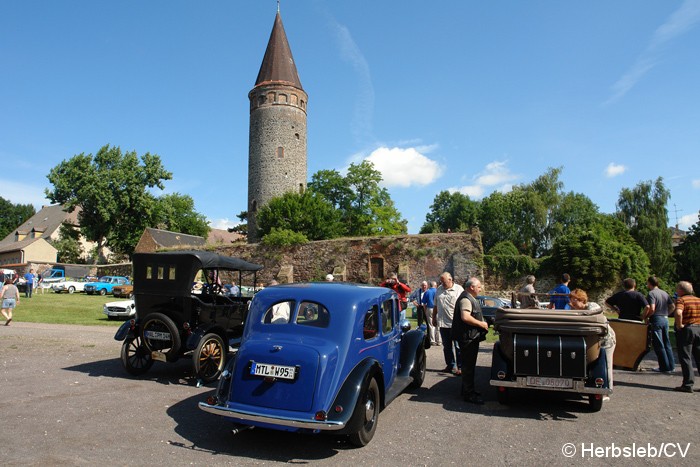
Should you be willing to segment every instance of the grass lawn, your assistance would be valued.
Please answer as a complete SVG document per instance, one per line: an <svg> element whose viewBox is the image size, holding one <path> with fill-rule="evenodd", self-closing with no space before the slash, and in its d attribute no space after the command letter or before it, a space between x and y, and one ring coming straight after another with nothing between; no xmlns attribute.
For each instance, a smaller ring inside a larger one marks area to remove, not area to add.
<svg viewBox="0 0 700 467"><path fill-rule="evenodd" d="M82 293L68 294L59 294L51 292L33 294L32 298L25 298L24 294L20 294L20 302L13 312L13 322L30 322L60 324L98 325L111 325L116 327L120 325L121 321L108 320L107 316L103 314L103 305L108 302L120 300L111 296L87 295Z"/></svg>

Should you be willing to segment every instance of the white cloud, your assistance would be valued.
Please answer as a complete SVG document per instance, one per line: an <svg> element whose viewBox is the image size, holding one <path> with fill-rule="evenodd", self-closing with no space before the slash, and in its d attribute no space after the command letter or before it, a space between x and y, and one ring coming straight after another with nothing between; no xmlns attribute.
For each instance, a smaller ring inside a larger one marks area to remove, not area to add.
<svg viewBox="0 0 700 467"><path fill-rule="evenodd" d="M606 177L610 178L623 174L627 169L627 167L621 164L609 163L605 171L605 173Z"/></svg>
<svg viewBox="0 0 700 467"><path fill-rule="evenodd" d="M485 169L476 175L473 179L475 183L459 187L452 187L447 190L451 192L459 192L468 196L473 199L480 199L486 194L487 188L500 186L494 190L504 193L506 193L512 190L512 182L518 179L519 175L512 173L507 166L507 161L495 161L486 165Z"/></svg>
<svg viewBox="0 0 700 467"><path fill-rule="evenodd" d="M0 196L15 204L31 204L38 210L42 206L51 204L49 200L45 198L43 186L38 186L5 179L0 179Z"/></svg>
<svg viewBox="0 0 700 467"><path fill-rule="evenodd" d="M374 167L382 174L383 180L382 184L387 187L396 186L400 187L423 186L430 184L440 177L443 171L442 167L435 161L425 156L416 148L381 147L374 150L366 159L373 163Z"/></svg>
<svg viewBox="0 0 700 467"><path fill-rule="evenodd" d="M447 190L452 193L457 192L468 196L472 199L479 199L483 196L485 191L483 186L475 185L467 185L469 186L456 187L452 187Z"/></svg>
<svg viewBox="0 0 700 467"><path fill-rule="evenodd" d="M698 222L698 212L693 214L689 214L683 216L678 219L678 228L682 230L688 230L692 226Z"/></svg>
<svg viewBox="0 0 700 467"><path fill-rule="evenodd" d="M695 179L693 180L692 181L692 187L695 189L699 189L700 187L700 179Z"/></svg>
<svg viewBox="0 0 700 467"><path fill-rule="evenodd" d="M657 28L645 50L640 55L635 62L612 87L612 95L604 104L604 106L621 98L650 70L658 63L662 47L672 40L693 28L700 19L700 0L685 0L681 6L673 12L665 22Z"/></svg>
<svg viewBox="0 0 700 467"><path fill-rule="evenodd" d="M227 218L221 218L217 219L206 219L211 228L224 230L241 224L241 222L236 220L231 220Z"/></svg>

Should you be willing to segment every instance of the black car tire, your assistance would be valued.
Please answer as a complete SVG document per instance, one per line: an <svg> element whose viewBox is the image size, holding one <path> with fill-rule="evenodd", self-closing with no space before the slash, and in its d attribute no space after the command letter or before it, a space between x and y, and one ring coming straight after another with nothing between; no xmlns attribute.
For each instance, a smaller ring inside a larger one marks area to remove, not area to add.
<svg viewBox="0 0 700 467"><path fill-rule="evenodd" d="M497 398L498 402L502 405L508 405L509 403L510 396L509 392L509 388L503 387L498 387L497 390Z"/></svg>
<svg viewBox="0 0 700 467"><path fill-rule="evenodd" d="M141 327L141 337L145 346L150 350L160 351L164 353L169 361L175 361L181 346L181 338L177 327L171 318L161 313L152 313L145 318ZM150 330L158 332L166 332L170 334L170 341L156 340L150 340L145 337L145 333Z"/></svg>
<svg viewBox="0 0 700 467"><path fill-rule="evenodd" d="M227 347L222 337L215 333L207 333L201 340L193 354L193 363L195 376L205 383L209 383L218 379L226 364Z"/></svg>
<svg viewBox="0 0 700 467"><path fill-rule="evenodd" d="M362 421L360 428L357 432L349 435L350 443L357 447L362 447L368 444L372 439L376 430L379 416L380 406L380 397L378 384L374 378L372 378L364 391L358 399L353 416L354 417L359 417Z"/></svg>
<svg viewBox="0 0 700 467"><path fill-rule="evenodd" d="M99 290L99 295L103 296L106 295L106 290L107 289L103 288Z"/></svg>
<svg viewBox="0 0 700 467"><path fill-rule="evenodd" d="M591 412L598 412L602 409L603 401L603 397L598 398L597 399L595 394L589 394L588 396L589 400L589 404Z"/></svg>
<svg viewBox="0 0 700 467"><path fill-rule="evenodd" d="M424 346L419 346L416 353L416 357L414 366L412 369L410 374L413 379L412 383L410 383L409 388L416 389L421 387L425 379L427 362L426 361L426 354Z"/></svg>
<svg viewBox="0 0 700 467"><path fill-rule="evenodd" d="M137 376L143 374L149 370L153 364L153 360L151 356L151 351L141 344L141 339L138 337L127 337L124 342L121 349L121 360L125 369L130 375Z"/></svg>

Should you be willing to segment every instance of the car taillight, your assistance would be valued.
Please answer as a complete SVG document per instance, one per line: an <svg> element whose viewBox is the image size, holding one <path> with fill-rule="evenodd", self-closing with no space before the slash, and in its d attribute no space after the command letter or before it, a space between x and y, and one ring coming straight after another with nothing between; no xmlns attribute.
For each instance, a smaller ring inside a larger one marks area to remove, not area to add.
<svg viewBox="0 0 700 467"><path fill-rule="evenodd" d="M317 411L315 415L315 420L320 421L326 421L327 419L327 415L325 411Z"/></svg>
<svg viewBox="0 0 700 467"><path fill-rule="evenodd" d="M595 385L598 387L602 387L602 386L604 382L603 378L596 378L595 381Z"/></svg>

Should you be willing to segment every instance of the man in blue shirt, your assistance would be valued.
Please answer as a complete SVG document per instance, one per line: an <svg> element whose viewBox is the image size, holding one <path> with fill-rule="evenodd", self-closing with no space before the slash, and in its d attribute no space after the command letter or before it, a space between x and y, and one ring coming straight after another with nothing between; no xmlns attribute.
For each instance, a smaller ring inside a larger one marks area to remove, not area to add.
<svg viewBox="0 0 700 467"><path fill-rule="evenodd" d="M432 317L435 305L434 302L437 285L437 281L430 281L430 287L422 294L421 302L424 308L425 317L428 329L428 334L432 345L440 345L441 342L440 337L432 321Z"/></svg>
<svg viewBox="0 0 700 467"><path fill-rule="evenodd" d="M548 306L549 309L570 309L569 304L569 298L570 290L568 284L570 281L570 277L568 273L563 273L561 279L561 283L549 292L551 294L558 294L550 296L550 302Z"/></svg>
<svg viewBox="0 0 700 467"><path fill-rule="evenodd" d="M29 269L31 270L23 276L26 282L25 285L25 297L27 298L31 298L32 296L32 292L35 278L33 269Z"/></svg>

